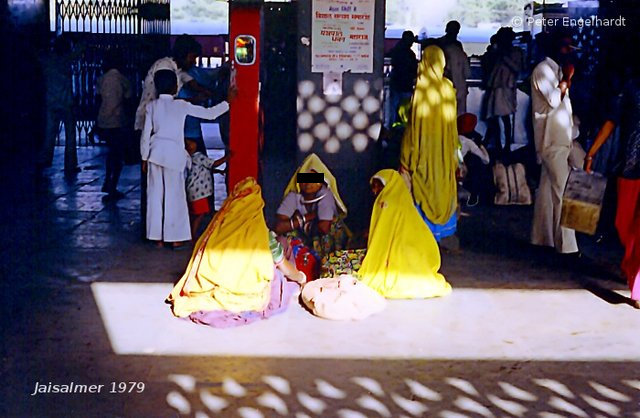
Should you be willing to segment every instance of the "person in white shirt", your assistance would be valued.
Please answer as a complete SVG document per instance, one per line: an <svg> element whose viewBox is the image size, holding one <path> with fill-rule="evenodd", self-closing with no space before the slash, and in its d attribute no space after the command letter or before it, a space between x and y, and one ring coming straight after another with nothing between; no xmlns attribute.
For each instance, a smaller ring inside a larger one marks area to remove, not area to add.
<svg viewBox="0 0 640 418"><path fill-rule="evenodd" d="M488 152L482 143L483 137L476 129L478 119L476 115L470 113L466 113L457 117L458 138L461 146L460 152L463 163L461 170L463 180L462 185L464 189L468 190L470 194L466 202L467 206L474 206L480 202L487 203L493 200L492 188L493 184L493 177L492 170L490 166L490 157Z"/></svg>
<svg viewBox="0 0 640 418"><path fill-rule="evenodd" d="M531 78L534 139L538 160L542 163L541 176L535 202L531 241L535 245L553 247L560 254L579 253L574 230L562 227L560 223L563 195L570 171L570 166L582 167L583 162L577 161L580 157L573 151L573 124L572 109L569 94L574 68L569 60L572 38L568 33L557 31L550 40L548 56L534 68Z"/></svg>
<svg viewBox="0 0 640 418"><path fill-rule="evenodd" d="M185 187L185 170L190 160L184 144L184 123L187 115L209 120L214 119L229 110L229 104L225 101L211 108L197 106L182 100L174 99L178 84L175 72L168 70L158 70L154 76L154 81L159 97L146 106L144 127L142 132L140 145L142 161L142 170L147 176L146 238L152 241L156 241L161 248L165 242L172 243L174 248L183 247L182 242L192 240ZM235 95L235 90L231 90L228 97L232 100Z"/></svg>

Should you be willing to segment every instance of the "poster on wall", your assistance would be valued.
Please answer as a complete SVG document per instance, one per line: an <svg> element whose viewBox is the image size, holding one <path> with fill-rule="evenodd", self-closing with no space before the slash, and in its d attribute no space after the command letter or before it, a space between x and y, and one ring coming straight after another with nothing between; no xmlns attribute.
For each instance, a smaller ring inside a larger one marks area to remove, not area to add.
<svg viewBox="0 0 640 418"><path fill-rule="evenodd" d="M353 73L373 73L373 47L375 0L313 0L312 13L312 72L335 72L340 73L349 71Z"/></svg>

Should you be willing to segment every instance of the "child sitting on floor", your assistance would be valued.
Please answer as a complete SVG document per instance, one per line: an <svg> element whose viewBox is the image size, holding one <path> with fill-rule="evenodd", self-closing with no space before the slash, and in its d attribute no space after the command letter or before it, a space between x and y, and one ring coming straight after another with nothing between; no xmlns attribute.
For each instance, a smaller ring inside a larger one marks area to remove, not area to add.
<svg viewBox="0 0 640 418"><path fill-rule="evenodd" d="M223 102L211 108L196 106L185 101L173 99L177 89L177 78L172 70L158 70L154 76L154 84L160 97L146 105L145 125L142 132L140 145L143 171L147 177L147 193L146 238L152 241L156 241L159 247L163 247L165 242L171 243L174 248L184 248L184 241L191 241L191 233L185 188L185 170L190 159L184 147L184 123L187 115L212 120L229 110L228 102ZM235 97L235 91L230 91L229 98Z"/></svg>
<svg viewBox="0 0 640 418"><path fill-rule="evenodd" d="M188 138L186 141L186 149L191 157L191 166L187 179L187 198L189 205L189 211L192 216L191 223L191 229L192 237L195 239L200 225L205 215L211 212L209 199L214 195L214 184L212 174L216 172L221 173L225 171L215 169L227 161L228 156L215 160L211 159L201 152L197 150L197 142Z"/></svg>

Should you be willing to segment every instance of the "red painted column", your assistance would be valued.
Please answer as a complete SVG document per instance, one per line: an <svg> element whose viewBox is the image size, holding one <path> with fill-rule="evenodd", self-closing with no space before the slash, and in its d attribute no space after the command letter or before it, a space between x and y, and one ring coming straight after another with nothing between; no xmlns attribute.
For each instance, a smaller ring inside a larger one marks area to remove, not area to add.
<svg viewBox="0 0 640 418"><path fill-rule="evenodd" d="M238 89L238 95L231 105L230 114L230 147L232 155L229 164L229 186L231 190L240 181L249 176L257 179L258 173L259 112L260 50L261 6L235 6L230 2L230 53L236 73L236 85ZM235 52L236 38L241 35L250 35L256 39L255 60L251 65L242 65L237 62Z"/></svg>

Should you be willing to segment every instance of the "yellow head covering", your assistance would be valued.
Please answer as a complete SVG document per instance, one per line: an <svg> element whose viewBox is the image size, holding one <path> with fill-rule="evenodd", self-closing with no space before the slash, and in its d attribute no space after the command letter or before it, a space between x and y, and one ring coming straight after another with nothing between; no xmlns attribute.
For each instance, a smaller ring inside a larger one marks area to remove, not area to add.
<svg viewBox="0 0 640 418"><path fill-rule="evenodd" d="M285 189L284 194L285 198L289 192L300 193L299 185L297 182L297 173L308 173L312 170L318 173L323 173L325 182L335 199L338 210L346 217L347 209L340 196L338 191L336 179L331 172L314 152L306 157L302 164L295 172L290 181Z"/></svg>
<svg viewBox="0 0 640 418"><path fill-rule="evenodd" d="M453 215L457 205L457 187L455 174L457 166L456 151L459 145L456 122L456 99L455 90L450 80L444 78L445 57L443 51L438 46L430 46L425 49L418 69L419 73L415 91L412 99L410 120L404 134L401 150L401 165L411 173L414 199L420 206L430 221L436 224L445 224Z"/></svg>
<svg viewBox="0 0 640 418"><path fill-rule="evenodd" d="M370 287L387 298L422 298L443 296L451 292L451 287L439 272L441 259L438 246L433 235L416 210L410 193L401 176L394 170L386 169L378 172L372 179L379 179L385 186L375 200L370 226L367 253L358 274L361 280Z"/></svg>
<svg viewBox="0 0 640 418"><path fill-rule="evenodd" d="M263 310L269 301L271 281L274 273L274 265L268 242L268 231L263 213L264 202L261 196L261 189L253 178L247 178L237 184L196 244L194 252L185 273L169 295L168 300L173 303L173 314L179 317L184 317L196 311L226 310L234 312Z"/></svg>

